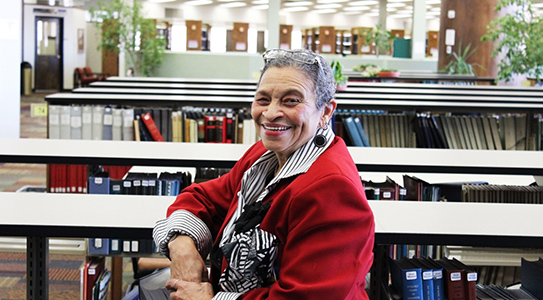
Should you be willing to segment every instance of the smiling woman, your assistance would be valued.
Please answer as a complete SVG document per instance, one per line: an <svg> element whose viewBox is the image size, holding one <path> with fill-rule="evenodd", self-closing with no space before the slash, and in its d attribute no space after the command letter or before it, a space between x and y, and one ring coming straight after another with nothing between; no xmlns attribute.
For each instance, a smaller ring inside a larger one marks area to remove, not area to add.
<svg viewBox="0 0 543 300"><path fill-rule="evenodd" d="M165 286L172 291L171 299L238 299L241 295L245 299L315 299L322 295L335 299L368 299L365 289L365 278L373 261L374 221L358 172L343 140L335 135L328 124L336 106L334 95L336 86L330 65L320 56L308 50L287 50L272 49L263 54L265 64L252 107L252 115L261 140L252 146L228 173L220 178L193 185L185 189L168 209L167 218L158 221L153 232L154 239L161 251L171 259L171 278ZM210 253L212 265L209 282L204 258Z"/></svg>

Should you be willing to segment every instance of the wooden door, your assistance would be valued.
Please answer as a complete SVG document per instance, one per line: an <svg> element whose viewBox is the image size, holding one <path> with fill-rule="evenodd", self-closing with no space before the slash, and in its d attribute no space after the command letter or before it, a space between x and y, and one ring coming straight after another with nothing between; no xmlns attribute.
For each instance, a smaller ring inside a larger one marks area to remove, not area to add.
<svg viewBox="0 0 543 300"><path fill-rule="evenodd" d="M35 89L40 90L61 90L63 86L63 69L62 54L63 44L62 29L63 23L61 18L43 17L36 17L35 22L36 41L35 52Z"/></svg>

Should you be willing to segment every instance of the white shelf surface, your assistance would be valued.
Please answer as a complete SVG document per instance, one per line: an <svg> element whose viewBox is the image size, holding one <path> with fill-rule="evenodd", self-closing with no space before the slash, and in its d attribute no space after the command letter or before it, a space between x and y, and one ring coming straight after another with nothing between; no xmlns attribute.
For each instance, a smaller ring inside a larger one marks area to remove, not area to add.
<svg viewBox="0 0 543 300"><path fill-rule="evenodd" d="M226 162L232 164L239 160L250 145L244 144L184 143L160 142L72 140L45 139L0 139L0 162L40 162L44 163L55 162L64 159L86 163L86 161L115 160L128 160L134 164L141 162L147 165L167 165L175 162L175 166L194 166L197 162L218 164ZM413 172L483 174L543 175L543 151L462 150L405 148L349 147L349 151L360 172L368 171L391 171L408 173Z"/></svg>
<svg viewBox="0 0 543 300"><path fill-rule="evenodd" d="M441 202L389 201L369 201L375 216L376 234L392 234L453 235L458 236L473 235L505 237L509 236L524 237L543 237L543 205L527 204L458 203ZM36 226L131 228L153 228L157 220L165 218L167 207L174 201L175 197L161 196L113 195L12 193L2 193L0 200L0 225L15 226L23 225Z"/></svg>

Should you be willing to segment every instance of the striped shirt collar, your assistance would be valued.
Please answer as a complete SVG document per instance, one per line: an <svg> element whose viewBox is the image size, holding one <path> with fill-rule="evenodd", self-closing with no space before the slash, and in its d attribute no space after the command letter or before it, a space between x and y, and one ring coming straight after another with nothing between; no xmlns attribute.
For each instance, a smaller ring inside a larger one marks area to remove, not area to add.
<svg viewBox="0 0 543 300"><path fill-rule="evenodd" d="M326 138L326 144L319 148L313 141L313 139L310 140L292 154L287 160L287 161L275 178L273 178L267 186L271 186L273 185L282 179L287 178L304 173L306 173L313 163L328 147L331 143L335 135L332 129L329 126L324 129L322 128L317 130L315 136L320 135L324 135ZM276 168L277 164L277 157L274 152L268 150L255 162L251 168L260 168L260 164L264 162L268 162L271 160L275 160L275 164L264 164L268 166L272 165ZM260 172L268 173L271 170L262 169Z"/></svg>

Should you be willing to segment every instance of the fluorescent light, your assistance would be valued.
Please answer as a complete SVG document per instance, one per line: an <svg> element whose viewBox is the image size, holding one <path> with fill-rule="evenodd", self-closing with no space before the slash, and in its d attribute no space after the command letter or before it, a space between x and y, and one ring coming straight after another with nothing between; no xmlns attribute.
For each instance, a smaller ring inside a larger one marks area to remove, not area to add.
<svg viewBox="0 0 543 300"><path fill-rule="evenodd" d="M314 9L328 9L339 8L343 6L340 4L335 3L332 3L328 4L316 5L315 4Z"/></svg>
<svg viewBox="0 0 543 300"><path fill-rule="evenodd" d="M339 3L348 2L348 0L317 0L317 3L325 4L328 3Z"/></svg>
<svg viewBox="0 0 543 300"><path fill-rule="evenodd" d="M390 15L389 16L389 17L394 18L412 18L412 15L410 14L392 14Z"/></svg>
<svg viewBox="0 0 543 300"><path fill-rule="evenodd" d="M353 6L362 6L375 5L379 3L378 1L370 0L361 0L363 1L359 1L349 2L348 5Z"/></svg>
<svg viewBox="0 0 543 300"><path fill-rule="evenodd" d="M255 5L267 4L270 2L267 0L257 0L250 2Z"/></svg>
<svg viewBox="0 0 543 300"><path fill-rule="evenodd" d="M196 6L203 5L208 5L213 3L213 1L211 0L193 0L183 3L186 5Z"/></svg>
<svg viewBox="0 0 543 300"><path fill-rule="evenodd" d="M267 10L269 7L269 5L265 4L261 5L259 5L251 7L254 9L261 10Z"/></svg>
<svg viewBox="0 0 543 300"><path fill-rule="evenodd" d="M343 10L346 11L361 11L368 10L371 8L364 6L356 6L352 7L344 7Z"/></svg>
<svg viewBox="0 0 543 300"><path fill-rule="evenodd" d="M305 11L309 10L309 8L304 6L295 6L293 7L288 7L283 9L284 11L293 12Z"/></svg>
<svg viewBox="0 0 543 300"><path fill-rule="evenodd" d="M313 5L313 2L309 1L296 1L292 2L288 2L284 3L284 6L290 7L297 6L304 6Z"/></svg>
<svg viewBox="0 0 543 300"><path fill-rule="evenodd" d="M387 3L387 8L398 7L403 7L406 5L403 3Z"/></svg>
<svg viewBox="0 0 543 300"><path fill-rule="evenodd" d="M320 10L313 10L313 12L321 14L332 13L334 13L338 11L335 9L322 9Z"/></svg>
<svg viewBox="0 0 543 300"><path fill-rule="evenodd" d="M219 6L229 8L243 7L247 5L245 2L227 2L229 3L224 3L219 5Z"/></svg>
<svg viewBox="0 0 543 300"><path fill-rule="evenodd" d="M441 0L427 0L426 3L427 4L441 4Z"/></svg>
<svg viewBox="0 0 543 300"><path fill-rule="evenodd" d="M174 0L148 0L149 2L158 3L163 3L176 1Z"/></svg>

